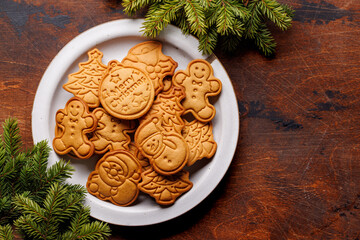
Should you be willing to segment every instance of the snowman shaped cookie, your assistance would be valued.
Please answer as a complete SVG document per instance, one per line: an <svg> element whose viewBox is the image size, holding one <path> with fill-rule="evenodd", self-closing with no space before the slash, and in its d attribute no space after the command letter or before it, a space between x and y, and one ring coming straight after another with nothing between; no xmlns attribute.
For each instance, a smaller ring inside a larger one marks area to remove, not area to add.
<svg viewBox="0 0 360 240"><path fill-rule="evenodd" d="M151 165L155 171L163 175L171 175L176 173L180 171L184 167L188 160L189 151L188 146L183 137L175 131L169 132L159 128L157 124L159 121L159 117L155 117L142 123L137 130L135 134L135 143L142 154L149 159Z"/></svg>

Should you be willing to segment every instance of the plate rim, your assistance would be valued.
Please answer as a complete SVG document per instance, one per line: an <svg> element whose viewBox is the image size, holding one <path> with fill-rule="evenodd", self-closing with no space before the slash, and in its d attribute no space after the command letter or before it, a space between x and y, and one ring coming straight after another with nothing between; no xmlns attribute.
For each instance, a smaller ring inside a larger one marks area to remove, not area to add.
<svg viewBox="0 0 360 240"><path fill-rule="evenodd" d="M52 60L46 69L39 83L35 96L33 104L31 123L32 129L32 136L34 144L42 140L46 139L51 143L50 132L45 132L33 131L40 125L47 123L51 105L43 106L44 102L47 98L41 94L43 90L56 89L58 81L52 83L48 79L50 74L54 71L56 63L62 60L65 56L73 51L73 46L80 42L89 35L92 35L98 31L103 30L109 30L108 35L103 37L100 43L106 41L105 39L110 40L116 37L112 31L114 26L122 26L131 27L133 34L136 29L136 35L128 35L131 36L143 37L139 31L145 19L120 19L103 23L93 27L81 33L67 43L57 54ZM150 221L143 217L140 222L132 222L126 221L122 222L112 219L106 219L102 216L99 217L97 214L105 209L100 208L96 210L92 205L90 215L95 218L115 225L130 226L143 226L156 224L170 220L186 213L202 202L207 196L211 194L221 181L228 170L234 157L240 134L240 121L237 102L234 87L228 74L221 62L214 54L210 55L203 55L199 52L194 54L204 59L210 59L212 64L219 64L229 81L225 81L227 89L231 88L230 95L232 102L230 105L236 106L236 113L232 113L232 127L232 131L238 133L231 135L230 151L226 153L227 162L226 166L222 168L221 174L207 186L199 195L195 202L187 203L185 207L179 209L176 204L164 209L170 209L175 206L174 212L165 210L165 214L161 214L156 218L151 217ZM167 39L170 37L174 40L179 39L184 43L190 45L196 44L198 47L198 40L191 35L183 35L180 29L170 24L156 39ZM60 68L56 67L58 72L66 71L71 64L63 64ZM86 49L90 43L83 44L81 48L76 50L77 53L84 52L80 49ZM98 45L99 38L90 40L92 45ZM90 204L88 200L84 203L88 205ZM168 212L172 213L171 215L167 214Z"/></svg>

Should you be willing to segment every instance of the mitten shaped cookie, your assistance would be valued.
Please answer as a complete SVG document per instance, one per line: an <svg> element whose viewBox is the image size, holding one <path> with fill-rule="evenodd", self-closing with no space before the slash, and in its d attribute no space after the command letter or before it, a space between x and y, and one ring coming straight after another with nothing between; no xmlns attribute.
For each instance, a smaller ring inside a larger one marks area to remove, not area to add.
<svg viewBox="0 0 360 240"><path fill-rule="evenodd" d="M173 75L174 72L178 64L170 57L163 54L162 51L162 43L155 41L148 41L138 44L130 49L126 57L121 61L124 65L136 67L146 72L150 77L153 84L155 90L155 94L158 94L163 88L163 78L168 75Z"/></svg>
<svg viewBox="0 0 360 240"><path fill-rule="evenodd" d="M214 117L216 112L214 106L209 103L208 97L218 95L221 90L221 81L213 76L213 69L209 63L205 60L201 59L197 59L190 62L187 67L186 71L177 71L173 77L173 83L176 85L182 85L185 89L186 96L182 103L182 104L185 109L184 114L191 112L196 119L203 122L207 122L211 121Z"/></svg>
<svg viewBox="0 0 360 240"><path fill-rule="evenodd" d="M94 114L90 113L88 107L85 102L81 99L77 97L72 97L66 104L65 108L57 111L56 116L56 122L55 137L53 141L53 147L56 153L63 155L69 153L81 159L85 159L90 157L94 152L94 146L92 142L88 139L87 134L95 130L97 124L97 120Z"/></svg>
<svg viewBox="0 0 360 240"><path fill-rule="evenodd" d="M88 192L102 200L106 200L110 201L114 204L121 206L125 206L129 205L136 200L139 192L137 185L141 178L141 167L139 163L132 154L123 150L109 152L102 157L97 163L94 171L90 174L86 185Z"/></svg>

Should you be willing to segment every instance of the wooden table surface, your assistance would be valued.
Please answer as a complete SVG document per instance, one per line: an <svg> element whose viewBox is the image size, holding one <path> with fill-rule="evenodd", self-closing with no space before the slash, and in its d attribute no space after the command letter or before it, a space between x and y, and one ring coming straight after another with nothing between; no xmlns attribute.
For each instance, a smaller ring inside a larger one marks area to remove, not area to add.
<svg viewBox="0 0 360 240"><path fill-rule="evenodd" d="M360 239L360 40L360 1L324 0L280 0L296 9L292 30L285 32L273 29L274 36L278 44L276 57L267 59L250 46L245 46L232 56L216 53L226 69L234 85L241 117L240 136L235 156L227 173L216 189L200 204L189 212L173 220L158 225L143 227L123 227L111 225L113 239L137 239L144 235L149 239L324 239ZM119 0L0 0L0 122L10 116L18 118L21 132L26 147L32 146L31 127L31 114L34 97L40 80L49 63L66 44L80 33L94 26L112 20L126 18Z"/></svg>

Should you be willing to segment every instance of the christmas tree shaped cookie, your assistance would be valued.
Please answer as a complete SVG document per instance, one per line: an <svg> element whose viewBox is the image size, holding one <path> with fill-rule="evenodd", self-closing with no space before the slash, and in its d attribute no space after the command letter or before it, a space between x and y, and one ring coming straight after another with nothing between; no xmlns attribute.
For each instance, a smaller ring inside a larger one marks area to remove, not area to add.
<svg viewBox="0 0 360 240"><path fill-rule="evenodd" d="M158 204L163 205L170 205L174 203L176 199L184 193L188 191L192 188L193 184L189 179L189 172L183 170L174 175L166 176L157 173L157 172L150 168L141 174L142 178L142 182L138 184L139 189L143 192L148 194L155 199Z"/></svg>
<svg viewBox="0 0 360 240"><path fill-rule="evenodd" d="M205 123L196 120L189 122L185 120L185 124L184 128L182 132L185 140L189 147L189 156L187 164L189 167L193 164L198 160L205 158L210 158L216 153L217 145L213 137L213 127L211 122Z"/></svg>
<svg viewBox="0 0 360 240"><path fill-rule="evenodd" d="M88 52L89 59L87 62L79 63L79 71L68 76L68 82L62 86L67 91L82 99L87 103L90 108L94 108L99 107L100 103L98 95L99 83L101 79L107 68L108 67L101 62L103 56L102 52L101 52L96 48Z"/></svg>

